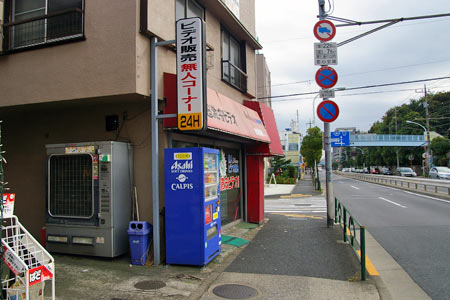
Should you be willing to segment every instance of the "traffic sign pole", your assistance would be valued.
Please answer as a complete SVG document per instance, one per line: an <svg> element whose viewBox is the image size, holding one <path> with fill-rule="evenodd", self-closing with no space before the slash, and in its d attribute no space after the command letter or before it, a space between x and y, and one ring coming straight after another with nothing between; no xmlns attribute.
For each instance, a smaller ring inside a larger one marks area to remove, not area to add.
<svg viewBox="0 0 450 300"><path fill-rule="evenodd" d="M325 158L326 180L326 187L327 209L327 227L331 227L334 225L335 215L335 205L333 191L333 187L331 179L332 168L331 159L331 152L330 129L330 122L324 122L324 140ZM328 32L333 37L325 40L318 37L319 41L325 42L331 40L334 36L336 32L335 26L329 27L324 25L325 21L326 14L324 9L325 1L323 0L318 0L319 6L319 21L314 28L314 33L316 37L322 35L319 33L323 33L329 30L333 27L335 32ZM318 30L321 28L325 27L326 29ZM332 24L331 22L327 21L328 22ZM336 79L337 82L337 76Z"/></svg>

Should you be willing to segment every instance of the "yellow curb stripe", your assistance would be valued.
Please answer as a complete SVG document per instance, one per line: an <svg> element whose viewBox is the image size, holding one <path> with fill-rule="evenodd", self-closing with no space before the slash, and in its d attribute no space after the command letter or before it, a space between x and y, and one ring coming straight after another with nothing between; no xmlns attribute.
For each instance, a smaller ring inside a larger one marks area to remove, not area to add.
<svg viewBox="0 0 450 300"><path fill-rule="evenodd" d="M289 198L304 197L310 197L313 195L305 194L292 194L288 195L281 195L280 198Z"/></svg>
<svg viewBox="0 0 450 300"><path fill-rule="evenodd" d="M379 276L379 274L378 272L366 254L366 269L369 274L369 275L374 276ZM361 257L361 255L360 250L357 250L358 255Z"/></svg>
<svg viewBox="0 0 450 300"><path fill-rule="evenodd" d="M323 217L310 215L302 214L284 213L271 213L273 214L282 215L287 217L302 218L318 219L320 220L325 218Z"/></svg>

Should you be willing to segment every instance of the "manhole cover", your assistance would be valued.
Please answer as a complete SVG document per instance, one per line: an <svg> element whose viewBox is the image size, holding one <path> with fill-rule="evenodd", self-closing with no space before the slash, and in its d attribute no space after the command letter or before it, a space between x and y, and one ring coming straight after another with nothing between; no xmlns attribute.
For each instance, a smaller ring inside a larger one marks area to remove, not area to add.
<svg viewBox="0 0 450 300"><path fill-rule="evenodd" d="M164 282L160 281L142 281L137 283L133 286L137 289L146 290L154 290L162 288L166 286L166 285Z"/></svg>
<svg viewBox="0 0 450 300"><path fill-rule="evenodd" d="M257 295L258 294L257 290L251 287L242 285L234 284L225 284L227 285L222 285L218 286L213 289L213 293L217 296L228 299L248 299L253 297Z"/></svg>

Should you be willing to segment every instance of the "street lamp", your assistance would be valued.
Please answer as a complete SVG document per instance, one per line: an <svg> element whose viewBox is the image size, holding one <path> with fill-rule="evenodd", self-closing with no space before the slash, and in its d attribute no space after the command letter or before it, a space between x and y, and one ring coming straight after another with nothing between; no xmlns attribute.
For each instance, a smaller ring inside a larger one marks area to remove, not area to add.
<svg viewBox="0 0 450 300"><path fill-rule="evenodd" d="M362 148L356 147L351 147L359 150L360 150L362 155L364 156L364 150ZM363 172L365 168L365 163L363 160Z"/></svg>
<svg viewBox="0 0 450 300"><path fill-rule="evenodd" d="M430 137L429 130L424 126L419 123L407 120L406 119L406 123L413 124L420 126L424 131L426 134L427 138L426 157L425 165L426 167L425 176L428 177L428 172L430 168L429 163L430 144Z"/></svg>

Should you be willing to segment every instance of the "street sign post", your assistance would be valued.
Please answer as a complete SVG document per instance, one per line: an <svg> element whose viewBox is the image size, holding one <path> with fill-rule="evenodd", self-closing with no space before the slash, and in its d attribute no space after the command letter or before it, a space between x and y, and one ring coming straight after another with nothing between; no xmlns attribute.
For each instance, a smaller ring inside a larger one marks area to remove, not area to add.
<svg viewBox="0 0 450 300"><path fill-rule="evenodd" d="M320 98L326 99L331 98L335 98L335 90L333 89L323 89L319 91L319 94Z"/></svg>
<svg viewBox="0 0 450 300"><path fill-rule="evenodd" d="M316 38L321 41L325 42L329 41L333 39L336 33L336 29L335 25L331 22L327 20L320 20L315 24L314 29L313 31Z"/></svg>
<svg viewBox="0 0 450 300"><path fill-rule="evenodd" d="M314 43L314 61L315 65L322 65L320 66L329 65L337 65L338 63L337 52L337 43L328 43L323 42L319 43Z"/></svg>
<svg viewBox="0 0 450 300"><path fill-rule="evenodd" d="M343 132L331 132L331 147L345 147L350 145L350 132L346 131L341 131Z"/></svg>
<svg viewBox="0 0 450 300"><path fill-rule="evenodd" d="M319 86L325 89L331 88L335 86L337 82L338 78L338 76L336 72L333 68L325 66L323 66L317 71L315 76L316 82Z"/></svg>
<svg viewBox="0 0 450 300"><path fill-rule="evenodd" d="M318 105L317 112L319 119L326 123L332 122L336 120L339 114L339 109L336 103L330 100L327 100L323 101Z"/></svg>

